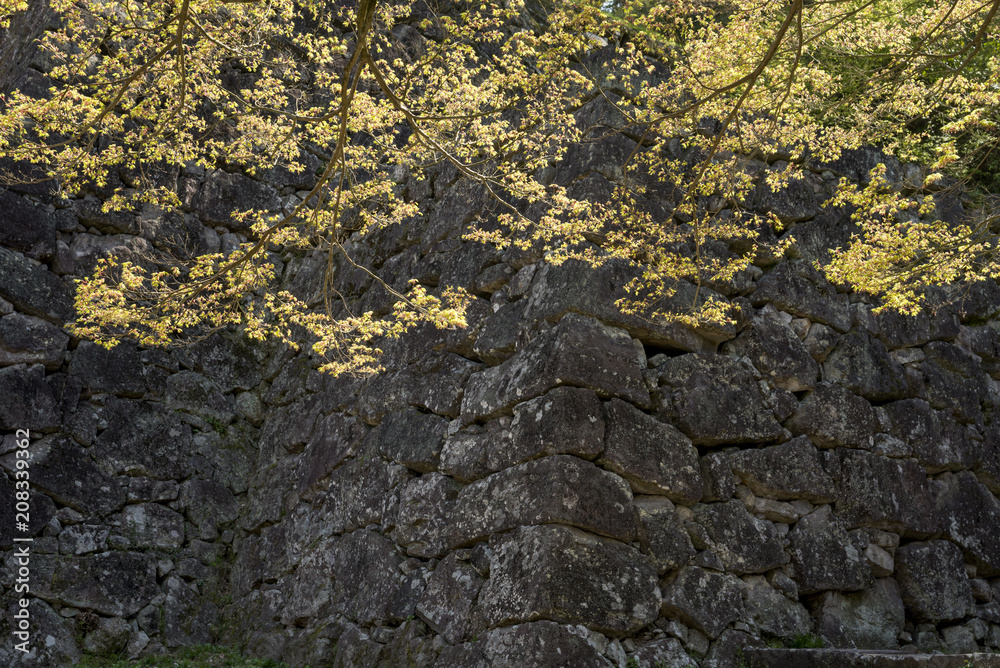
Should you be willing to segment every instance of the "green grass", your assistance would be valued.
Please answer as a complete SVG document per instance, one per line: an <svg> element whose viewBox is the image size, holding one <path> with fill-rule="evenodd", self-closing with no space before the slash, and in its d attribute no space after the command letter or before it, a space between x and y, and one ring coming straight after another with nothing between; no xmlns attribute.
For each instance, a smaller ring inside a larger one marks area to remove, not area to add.
<svg viewBox="0 0 1000 668"><path fill-rule="evenodd" d="M134 660L101 658L92 656L84 657L78 665L82 668L286 668L287 664L268 659L245 658L232 648L208 645L180 648L170 654L146 657Z"/></svg>

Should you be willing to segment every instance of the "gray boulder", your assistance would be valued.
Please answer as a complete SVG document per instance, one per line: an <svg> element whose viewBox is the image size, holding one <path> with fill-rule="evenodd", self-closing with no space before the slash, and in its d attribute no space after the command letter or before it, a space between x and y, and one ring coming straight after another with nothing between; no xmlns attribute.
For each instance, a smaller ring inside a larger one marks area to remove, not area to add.
<svg viewBox="0 0 1000 668"><path fill-rule="evenodd" d="M590 463L568 455L555 455L523 464L486 477L463 488L459 494L453 513L452 528L453 546L468 545L517 526L554 523L566 524L629 543L635 538L632 498L628 486L621 478Z"/></svg>
<svg viewBox="0 0 1000 668"><path fill-rule="evenodd" d="M764 448L743 450L729 455L728 461L733 471L756 496L780 500L802 499L818 504L833 502L836 494L834 482L824 469L814 445L804 436L799 436L779 445Z"/></svg>
<svg viewBox="0 0 1000 668"><path fill-rule="evenodd" d="M803 344L789 326L771 317L758 315L754 319L751 327L744 330L733 340L722 345L722 352L737 357L746 356L764 378L770 380L776 387L794 392L811 389L816 382L819 369L815 361Z"/></svg>
<svg viewBox="0 0 1000 668"><path fill-rule="evenodd" d="M518 404L514 410L514 418L509 429L509 435L487 451L487 466L492 471L498 471L538 457L557 454L571 454L591 461L605 448L605 423L601 401L592 390L564 386L555 388L541 397Z"/></svg>
<svg viewBox="0 0 1000 668"><path fill-rule="evenodd" d="M743 604L743 595L746 585L734 575L719 573L693 566L687 566L665 580L661 583L662 597L661 615L670 618L677 618L685 624L700 630L714 640L732 622L742 619L747 615Z"/></svg>
<svg viewBox="0 0 1000 668"><path fill-rule="evenodd" d="M32 561L33 592L46 601L79 608L90 609L107 616L131 617L148 604L159 591L156 581L156 562L154 554L133 552L107 552L94 555L72 556L36 555L37 561Z"/></svg>
<svg viewBox="0 0 1000 668"><path fill-rule="evenodd" d="M616 637L630 635L656 619L658 603L656 572L646 557L630 546L609 539L597 537L569 527L550 525L522 527L494 539L491 543L494 552L488 580L481 593L481 605L487 621L494 626L544 619L570 624L582 624L593 630Z"/></svg>
<svg viewBox="0 0 1000 668"><path fill-rule="evenodd" d="M697 451L688 438L673 426L661 422L631 405L618 399L613 399L605 405L605 449L596 462L626 479L636 493L659 494L678 502L693 503L701 499L704 487Z"/></svg>
<svg viewBox="0 0 1000 668"><path fill-rule="evenodd" d="M462 419L465 424L510 413L516 403L533 398L555 387L566 385L589 388L602 397L620 397L643 407L649 407L649 397L641 376L636 353L631 338L624 331L608 327L593 319L569 313L552 329L538 336L518 354L502 364L473 375L468 384L462 404Z"/></svg>
<svg viewBox="0 0 1000 668"><path fill-rule="evenodd" d="M807 594L830 590L859 590L871 586L873 579L869 565L861 550L852 540L842 522L832 514L829 506L823 506L812 513L800 519L788 536L795 580L801 592Z"/></svg>
<svg viewBox="0 0 1000 668"><path fill-rule="evenodd" d="M808 318L813 321L825 324L840 332L847 332L851 327L852 321L849 310L847 296L838 294L832 285L807 263L799 261L781 263L757 281L757 288L750 297L754 306L760 308L769 302L779 309L800 317Z"/></svg>
<svg viewBox="0 0 1000 668"><path fill-rule="evenodd" d="M694 353L666 359L653 370L662 396L662 409L659 415L665 421L674 422L696 445L709 445L763 442L777 438L782 432L750 370L731 357Z"/></svg>
<svg viewBox="0 0 1000 668"><path fill-rule="evenodd" d="M682 567L687 564L696 552L682 520L670 500L659 496L639 496L634 499L637 520L638 538L643 552L649 555L660 574Z"/></svg>
<svg viewBox="0 0 1000 668"><path fill-rule="evenodd" d="M23 313L40 317L59 324L72 320L75 316L72 293L61 279L41 265L32 263L21 255L0 246L0 295Z"/></svg>
<svg viewBox="0 0 1000 668"><path fill-rule="evenodd" d="M743 578L746 587L743 591L743 602L748 616L762 633L774 637L787 639L810 632L812 624L808 610L800 602L790 600L788 596L771 586L765 577L758 575L749 575Z"/></svg>
<svg viewBox="0 0 1000 668"><path fill-rule="evenodd" d="M941 523L924 469L914 461L893 459L855 450L840 450L841 474L837 486L837 513L852 528L861 526L898 532L912 537L926 537L937 532Z"/></svg>
<svg viewBox="0 0 1000 668"><path fill-rule="evenodd" d="M875 581L874 586L857 593L825 592L819 600L817 628L819 634L833 647L844 648L893 650L898 647L897 637L904 631L905 611L898 584L891 578L882 578Z"/></svg>
<svg viewBox="0 0 1000 668"><path fill-rule="evenodd" d="M59 425L61 416L56 396L51 387L45 381L45 369L40 363L29 366L19 364L0 368L0 429L12 431L19 429L26 429L38 431L51 430Z"/></svg>
<svg viewBox="0 0 1000 668"><path fill-rule="evenodd" d="M715 551L727 571L738 574L766 572L787 562L788 557L783 548L781 539L773 523L752 516L741 501L733 499L723 504L698 505L694 509L694 520L703 527L708 549Z"/></svg>
<svg viewBox="0 0 1000 668"><path fill-rule="evenodd" d="M925 542L915 542L900 546L896 551L896 571L895 578L899 584L902 598L909 612L919 621L932 623L965 617L974 613L975 604L960 549L952 543L941 539Z"/></svg>
<svg viewBox="0 0 1000 668"><path fill-rule="evenodd" d="M5 366L17 364L41 364L50 370L57 369L61 365L69 338L62 330L42 319L17 313L12 313L0 318L0 365Z"/></svg>
<svg viewBox="0 0 1000 668"><path fill-rule="evenodd" d="M823 364L824 379L839 384L854 393L869 400L878 402L905 398L908 393L907 378L902 366L890 357L882 343L876 339L866 329L858 328L843 336L837 345L829 354Z"/></svg>
<svg viewBox="0 0 1000 668"><path fill-rule="evenodd" d="M438 563L416 607L416 615L428 624L431 629L452 644L462 642L472 629L471 614L484 580L468 562L458 562L453 552Z"/></svg>
<svg viewBox="0 0 1000 668"><path fill-rule="evenodd" d="M275 189L240 174L230 173L218 170L206 179L199 191L195 204L199 217L205 222L225 226L231 229L245 231L250 229L250 222L234 219L233 213L249 210L265 210L278 211L282 206Z"/></svg>
<svg viewBox="0 0 1000 668"><path fill-rule="evenodd" d="M795 434L806 434L817 447L828 448L841 446L869 450L873 447L877 422L875 414L868 402L838 385L829 383L819 383L800 403L792 416L783 424Z"/></svg>

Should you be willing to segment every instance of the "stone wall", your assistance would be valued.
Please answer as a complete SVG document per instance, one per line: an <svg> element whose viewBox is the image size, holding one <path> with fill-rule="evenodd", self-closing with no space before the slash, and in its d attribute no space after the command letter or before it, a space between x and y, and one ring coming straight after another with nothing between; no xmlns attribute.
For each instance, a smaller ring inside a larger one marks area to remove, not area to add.
<svg viewBox="0 0 1000 668"><path fill-rule="evenodd" d="M83 651L138 656L184 645L218 641L297 666L642 666L733 666L739 649L814 633L836 647L963 651L1000 648L1000 319L1000 290L991 282L937 295L935 308L918 317L874 316L865 298L834 289L810 265L851 235L849 211L820 208L840 174L860 179L881 155L862 149L775 194L762 188L748 205L780 215L799 242L786 258L763 257L718 296L740 304L741 322L732 328L695 330L620 315L613 305L631 274L627 267L547 266L537 252L501 252L461 240L463 228L490 204L482 191L443 168L421 182L402 173L397 183L423 210L413 221L352 241L348 247L390 284L467 285L476 296L465 331L419 330L385 346L386 373L364 380L322 377L315 357L279 346L252 346L228 332L179 350L145 350L124 344L109 352L65 334L62 325L72 317L71 282L108 251L139 259L155 250L226 251L245 238L228 213L247 202L276 209L293 205L309 181L275 169L255 179L228 171L176 170L155 176L182 195L182 212L101 213L101 192L55 201L39 186L18 186L0 193L0 461L0 497L13 499L14 429L31 429L33 648L29 657L0 646L0 665L71 665ZM551 176L579 196L604 197L632 140L616 134L573 149ZM325 258L274 252L284 286L317 304ZM385 311L391 302L364 274L337 269L335 287L359 309ZM15 609L12 507L0 504L0 546L7 550L0 599L8 623ZM667 217L673 208L669 196L651 188L645 206ZM889 173L900 182L917 167L892 165ZM589 119L608 113L595 102L580 113ZM962 204L942 197L941 209L954 213ZM111 180L129 186L136 176L122 173Z"/></svg>

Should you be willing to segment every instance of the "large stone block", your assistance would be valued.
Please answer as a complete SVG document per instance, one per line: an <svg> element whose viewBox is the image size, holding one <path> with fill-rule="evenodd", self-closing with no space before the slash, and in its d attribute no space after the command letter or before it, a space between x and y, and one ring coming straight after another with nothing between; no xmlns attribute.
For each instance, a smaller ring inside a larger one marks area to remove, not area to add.
<svg viewBox="0 0 1000 668"><path fill-rule="evenodd" d="M590 535L573 528L552 525L523 527L490 541L494 551L488 580L481 593L481 605L487 621L493 626L544 619L570 624L582 624L593 630L616 637L632 634L656 619L658 603L656 572L646 557L630 546L611 540Z"/></svg>
<svg viewBox="0 0 1000 668"><path fill-rule="evenodd" d="M42 364L48 369L53 370L61 365L69 338L62 330L42 319L17 313L12 313L0 318L0 365L4 366L18 364Z"/></svg>
<svg viewBox="0 0 1000 668"><path fill-rule="evenodd" d="M694 519L703 529L709 546L721 560L727 572L739 574L766 572L787 562L788 557L783 548L781 539L773 523L752 516L741 501L735 499L723 504L697 505L694 510Z"/></svg>
<svg viewBox="0 0 1000 668"><path fill-rule="evenodd" d="M853 450L840 450L841 474L837 486L837 513L851 528L861 526L897 532L916 537L926 537L939 531L941 524L924 468L914 461L890 459L876 454Z"/></svg>
<svg viewBox="0 0 1000 668"><path fill-rule="evenodd" d="M49 602L92 610L107 616L131 617L148 604L159 591L156 581L156 559L152 553L124 552L108 552L94 555L78 556L35 555L32 561L32 593Z"/></svg>
<svg viewBox="0 0 1000 668"><path fill-rule="evenodd" d="M908 386L907 377L901 365L891 358L882 343L876 339L866 330L858 328L843 336L835 348L828 355L823 365L824 379L839 384L854 393L869 400L878 402L905 398L908 394Z"/></svg>
<svg viewBox="0 0 1000 668"><path fill-rule="evenodd" d="M748 616L762 633L773 637L789 639L810 632L812 623L808 611L802 603L790 600L785 594L771 586L762 575L750 575L743 578L746 587L743 591L743 601Z"/></svg>
<svg viewBox="0 0 1000 668"><path fill-rule="evenodd" d="M896 551L896 571L895 578L899 583L903 601L911 614L920 621L933 623L960 618L973 614L975 605L960 549L952 543L941 539L925 542L915 542L900 546Z"/></svg>
<svg viewBox="0 0 1000 668"><path fill-rule="evenodd" d="M219 527L234 521L239 515L239 502L227 488L215 481L201 480L188 480L181 485L179 501L187 516L197 528L198 537L204 540L214 540L218 537Z"/></svg>
<svg viewBox="0 0 1000 668"><path fill-rule="evenodd" d="M131 549L178 549L184 543L184 517L164 505L156 503L129 504L116 518L119 526L115 533L120 532L128 541Z"/></svg>
<svg viewBox="0 0 1000 668"><path fill-rule="evenodd" d="M56 218L40 206L36 205L8 190L1 190L0 195L0 211L4 212L0 218L0 245L10 249L22 252L37 259L44 259L54 254L56 237Z"/></svg>
<svg viewBox="0 0 1000 668"><path fill-rule="evenodd" d="M399 506L395 529L392 534L393 540L406 549L408 555L423 558L443 556L449 542L450 528L452 517L452 509L462 486L449 477L436 473L427 473L408 482L400 493Z"/></svg>
<svg viewBox="0 0 1000 668"><path fill-rule="evenodd" d="M911 450L914 457L931 473L938 473L945 470L958 470L970 467L973 461L974 454L965 428L932 408L926 401L919 399L908 399L887 404L882 407L889 422L889 433L903 441Z"/></svg>
<svg viewBox="0 0 1000 668"><path fill-rule="evenodd" d="M694 566L687 566L661 583L662 597L661 614L666 617L679 619L685 624L700 630L714 640L732 622L743 619L746 615L742 595L747 586L736 576L707 570Z"/></svg>
<svg viewBox="0 0 1000 668"><path fill-rule="evenodd" d="M235 417L235 406L232 396L223 394L221 389L213 380L193 371L182 371L171 375L166 379L166 406L171 409L183 411L202 418L211 425L218 425L220 429L232 422Z"/></svg>
<svg viewBox="0 0 1000 668"><path fill-rule="evenodd" d="M19 364L0 369L0 429L7 430L27 429L36 431L51 430L59 425L61 416L56 396L51 387L45 381L45 369L40 363L30 366Z"/></svg>
<svg viewBox="0 0 1000 668"><path fill-rule="evenodd" d="M718 330L708 328L695 330L677 323L654 319L651 312L638 315L623 314L614 304L617 300L629 297L624 288L639 273L623 261L611 261L595 269L585 263L571 260L558 266L545 265L536 273L525 314L526 319L557 320L567 313L578 313L597 318L611 325L628 331L630 335L649 345L695 352L701 351L712 352L718 342L731 338L735 333L732 327ZM678 292L673 299L678 304L691 305L694 295L693 285L681 281L677 286ZM710 295L725 299L702 286L701 299ZM660 304L661 308L669 308L670 304Z"/></svg>
<svg viewBox="0 0 1000 668"><path fill-rule="evenodd" d="M106 515L122 507L126 499L125 493L118 480L106 474L91 458L89 453L69 437L61 435L54 435L35 442L31 445L30 473L32 486L45 493L61 505L65 505L87 515ZM16 466L14 452L4 456L0 462L6 470L13 472Z"/></svg>
<svg viewBox="0 0 1000 668"><path fill-rule="evenodd" d="M261 381L261 361L258 357L258 353L264 353L262 348L255 349L254 344L245 338L231 338L218 333L181 351L182 356L186 358L194 369L215 381L224 392L254 389Z"/></svg>
<svg viewBox="0 0 1000 668"><path fill-rule="evenodd" d="M21 255L0 246L0 296L15 306L19 311L61 324L74 318L73 295L61 279L41 265L32 263Z"/></svg>
<svg viewBox="0 0 1000 668"><path fill-rule="evenodd" d="M981 403L986 396L987 376L978 361L956 345L936 340L926 345L923 349L928 358L918 366L923 375L926 385L927 398L932 407L946 411L960 422L982 424Z"/></svg>
<svg viewBox="0 0 1000 668"><path fill-rule="evenodd" d="M695 549L679 515L670 500L659 496L641 496L634 499L637 519L638 538L643 551L651 557L660 574L682 567L687 564L695 554Z"/></svg>
<svg viewBox="0 0 1000 668"><path fill-rule="evenodd" d="M542 666L554 668L610 668L613 664L601 654L596 646L579 626L565 626L549 621L539 621L494 629L485 634L483 652L489 663L490 668L520 668L530 666ZM465 668L473 664L456 664L454 668Z"/></svg>
<svg viewBox="0 0 1000 668"><path fill-rule="evenodd" d="M311 499L317 490L321 489L333 470L342 464L349 457L356 455L361 447L366 431L358 419L339 413L335 413L321 419L305 448L303 462L296 485L296 490L303 498ZM419 433L419 422L414 428Z"/></svg>
<svg viewBox="0 0 1000 668"><path fill-rule="evenodd" d="M440 455L447 431L448 421L442 417L410 409L386 414L379 425L374 428L369 435L368 439L372 446L386 458L421 473L426 473L437 469L440 461Z"/></svg>
<svg viewBox="0 0 1000 668"><path fill-rule="evenodd" d="M238 220L233 217L234 213L250 210L278 211L281 207L281 202L275 190L268 186L240 174L230 173L219 170L208 177L199 190L196 201L196 207L200 218L207 223L223 225L231 229L245 231L250 229L250 221Z"/></svg>
<svg viewBox="0 0 1000 668"><path fill-rule="evenodd" d="M1000 501L968 471L955 474L947 474L938 479L936 504L946 536L961 547L971 561L977 565L980 576L991 577L1000 576Z"/></svg>
<svg viewBox="0 0 1000 668"><path fill-rule="evenodd" d="M905 611L898 584L891 578L882 578L875 581L875 585L859 593L824 592L819 603L817 627L818 634L834 647L843 648L894 650L898 647L897 637L904 629Z"/></svg>
<svg viewBox="0 0 1000 668"><path fill-rule="evenodd" d="M626 478L635 493L664 495L674 501L694 503L702 498L704 487L697 451L689 439L676 428L662 422L621 400L613 399L605 405L605 448L596 463Z"/></svg>
<svg viewBox="0 0 1000 668"><path fill-rule="evenodd" d="M846 295L837 294L833 286L822 277L820 273L803 261L781 263L757 281L757 288L750 297L755 307L760 307L770 303L780 309L798 316L828 325L840 332L847 332L851 327L852 322Z"/></svg>
<svg viewBox="0 0 1000 668"><path fill-rule="evenodd" d="M828 448L840 446L870 450L873 446L877 422L874 411L868 402L838 385L820 382L799 404L792 416L783 424L795 434L805 434L819 447Z"/></svg>
<svg viewBox="0 0 1000 668"><path fill-rule="evenodd" d="M108 426L99 436L92 447L92 453L101 468L111 474L122 474L139 475L162 480L176 480L185 478L191 471L192 440L190 427L182 423L176 414L159 404L110 398L106 402L100 414Z"/></svg>
<svg viewBox="0 0 1000 668"><path fill-rule="evenodd" d="M654 371L662 397L661 419L673 422L697 445L709 445L764 442L778 438L782 431L750 370L734 359L724 356L695 353L666 359Z"/></svg>
<svg viewBox="0 0 1000 668"><path fill-rule="evenodd" d="M486 477L463 488L453 510L452 536L453 546L468 545L487 538L492 534L507 531L518 526L555 523L565 524L627 542L635 539L635 526L632 508L632 496L627 484L615 474L602 470L593 464L569 455L555 455L523 464Z"/></svg>
<svg viewBox="0 0 1000 668"><path fill-rule="evenodd" d="M870 586L873 581L871 570L861 550L852 540L842 522L831 513L829 505L822 507L799 520L788 536L795 580L801 593L814 593L826 590L859 590Z"/></svg>
<svg viewBox="0 0 1000 668"><path fill-rule="evenodd" d="M401 584L400 574L398 568L401 560L392 541L372 531L360 530L344 536L337 545L337 553L334 592L334 608L356 623L367 625L389 619L391 604Z"/></svg>
<svg viewBox="0 0 1000 668"><path fill-rule="evenodd" d="M602 403L592 390L563 386L554 389L540 397L517 405L514 410L514 418L504 439L491 444L487 451L487 467L492 471L498 471L535 458L557 454L571 454L591 461L605 449L605 424Z"/></svg>
<svg viewBox="0 0 1000 668"><path fill-rule="evenodd" d="M624 331L608 327L593 319L569 313L552 329L539 335L519 353L502 364L473 375L466 388L462 406L462 419L465 424L510 413L515 404L533 398L561 385L590 388L603 397L620 397L643 407L649 407L649 397L640 372L639 361L631 339Z"/></svg>
<svg viewBox="0 0 1000 668"><path fill-rule="evenodd" d="M142 362L137 348L132 343L123 342L109 350L90 342L82 342L74 352L69 367L69 373L80 378L84 385L95 393L109 393L127 397L140 397L146 388L143 378Z"/></svg>
<svg viewBox="0 0 1000 668"><path fill-rule="evenodd" d="M463 641L472 629L472 612L484 580L468 562L458 562L453 552L438 563L416 607L416 615L428 624L433 631L439 634L449 643L458 643Z"/></svg>
<svg viewBox="0 0 1000 668"><path fill-rule="evenodd" d="M723 344L722 352L737 357L746 356L764 378L770 380L776 387L794 392L811 389L815 384L819 370L818 366L799 338L789 326L771 317L759 315L754 319L751 327L744 330L733 340Z"/></svg>
<svg viewBox="0 0 1000 668"><path fill-rule="evenodd" d="M387 413L409 406L451 418L458 417L463 405L463 394L472 383L469 379L482 366L456 354L434 351L416 363L397 370L378 374L368 379L359 392L358 401L359 415L367 422L377 425Z"/></svg>
<svg viewBox="0 0 1000 668"><path fill-rule="evenodd" d="M782 444L758 449L749 449L729 454L728 461L732 470L756 496L780 500L802 499L819 504L832 502L836 494L834 482L824 469L815 446L803 435Z"/></svg>

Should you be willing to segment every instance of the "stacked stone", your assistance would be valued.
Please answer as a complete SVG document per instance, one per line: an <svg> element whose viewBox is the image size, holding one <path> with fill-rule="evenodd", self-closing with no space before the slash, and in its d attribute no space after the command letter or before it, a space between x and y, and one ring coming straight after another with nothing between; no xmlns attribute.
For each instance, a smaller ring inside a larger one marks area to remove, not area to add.
<svg viewBox="0 0 1000 668"><path fill-rule="evenodd" d="M761 257L731 285L700 290L739 305L740 321L732 327L692 329L616 311L632 270L624 264L547 266L537 251L499 251L461 240L462 232L491 204L484 191L443 168L422 181L400 173L397 187L423 211L416 219L349 242L348 249L396 288L413 276L427 286L466 285L476 295L465 331L420 330L384 345L386 373L367 379L329 379L311 353L252 346L221 333L185 350L102 349L69 336L60 328L72 315L70 280L89 271L101 252L125 249L136 260L157 249L228 250L245 237L227 217L236 207L288 207L308 184L278 171L253 178L224 171L179 170L165 177L185 201L180 215L101 213L102 192L54 203L30 186L0 193L0 425L5 433L0 494L12 499L13 429L32 429L33 621L38 638L51 637L23 665L69 665L84 651L141 655L189 644L218 641L296 665L545 666L733 666L739 649L812 633L839 647L964 651L1000 647L1000 434L996 424L1000 390L1000 291L990 282L939 297L936 308L916 318L873 314L866 300L830 286L809 264L850 236L849 212L819 209L838 174L861 178L880 156L863 150L776 193L762 190L746 205L779 215L799 242L788 258ZM633 141L618 135L576 148L551 176L577 196L605 197ZM283 285L311 303L321 301L324 258L273 254ZM343 270L334 285L358 309L385 312L391 302L365 274ZM650 188L646 208L670 217L672 195ZM14 605L10 562L0 574L2 607ZM11 547L13 517L0 505L0 546ZM675 300L686 304L694 287L680 284Z"/></svg>

